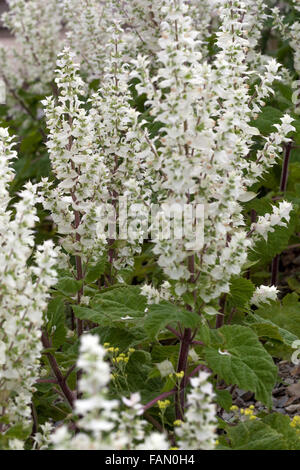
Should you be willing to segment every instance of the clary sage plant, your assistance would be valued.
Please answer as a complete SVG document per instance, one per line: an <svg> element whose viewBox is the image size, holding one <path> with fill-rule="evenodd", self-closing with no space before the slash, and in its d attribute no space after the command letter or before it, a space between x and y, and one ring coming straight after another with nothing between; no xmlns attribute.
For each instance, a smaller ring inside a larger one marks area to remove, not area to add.
<svg viewBox="0 0 300 470"><path fill-rule="evenodd" d="M6 102L0 113L0 449L108 450L300 449L300 419L272 411L272 392L278 379L277 360L291 358L295 342L300 339L298 285L289 280L290 294L280 285L280 255L289 245L296 246L299 206L299 174L300 31L300 1L209 0L83 0L7 0L8 10L1 19L14 36L13 46L0 48L0 76L6 88ZM236 390L252 392L253 404L240 412L234 400Z"/></svg>

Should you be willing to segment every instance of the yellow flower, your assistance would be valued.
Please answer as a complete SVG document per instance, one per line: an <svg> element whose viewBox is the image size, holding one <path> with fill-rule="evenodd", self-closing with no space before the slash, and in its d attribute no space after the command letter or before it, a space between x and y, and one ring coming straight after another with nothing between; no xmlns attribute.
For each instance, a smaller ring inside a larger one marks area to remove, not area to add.
<svg viewBox="0 0 300 470"><path fill-rule="evenodd" d="M108 348L110 345L111 344L107 342L106 343L105 342L103 346L105 347L103 348Z"/></svg>
<svg viewBox="0 0 300 470"><path fill-rule="evenodd" d="M176 377L179 378L183 378L184 376L184 371L179 372L175 373Z"/></svg>
<svg viewBox="0 0 300 470"><path fill-rule="evenodd" d="M173 424L175 426L180 426L182 423L183 422L179 419L178 419L174 421Z"/></svg>
<svg viewBox="0 0 300 470"><path fill-rule="evenodd" d="M129 348L129 353L131 353L135 352L135 349L133 348Z"/></svg>
<svg viewBox="0 0 300 470"><path fill-rule="evenodd" d="M158 399L157 405L158 403L158 407L162 410L166 409L170 404L170 401L168 400L163 401L159 400Z"/></svg>
<svg viewBox="0 0 300 470"><path fill-rule="evenodd" d="M257 417L256 415L251 415L250 418L250 420L254 420L258 418Z"/></svg>
<svg viewBox="0 0 300 470"><path fill-rule="evenodd" d="M237 411L238 409L239 408L235 405L232 405L230 408L231 411Z"/></svg>
<svg viewBox="0 0 300 470"><path fill-rule="evenodd" d="M300 426L300 416L298 415L296 415L296 417L295 415L290 423L291 426L295 428L299 426Z"/></svg>

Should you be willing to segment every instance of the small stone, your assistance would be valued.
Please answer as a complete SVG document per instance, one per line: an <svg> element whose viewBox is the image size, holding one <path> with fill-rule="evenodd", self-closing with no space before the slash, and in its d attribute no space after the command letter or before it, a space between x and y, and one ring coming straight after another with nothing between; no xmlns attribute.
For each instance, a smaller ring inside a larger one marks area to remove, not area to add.
<svg viewBox="0 0 300 470"><path fill-rule="evenodd" d="M300 404L295 404L291 405L290 404L287 408L286 406L286 411L290 412L291 413L297 412L300 411Z"/></svg>
<svg viewBox="0 0 300 470"><path fill-rule="evenodd" d="M244 393L241 395L241 397L245 402L247 402L253 398L254 394L253 392L249 391Z"/></svg>

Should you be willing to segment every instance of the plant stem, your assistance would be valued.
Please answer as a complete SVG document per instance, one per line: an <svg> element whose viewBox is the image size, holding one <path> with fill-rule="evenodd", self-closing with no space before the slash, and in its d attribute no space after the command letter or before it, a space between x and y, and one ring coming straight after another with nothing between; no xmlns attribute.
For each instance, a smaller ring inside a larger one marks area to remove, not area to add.
<svg viewBox="0 0 300 470"><path fill-rule="evenodd" d="M160 400L162 400L176 393L177 392L177 388L175 388L167 392L162 393L146 404L143 409L145 413L145 411L146 411L153 406Z"/></svg>
<svg viewBox="0 0 300 470"><path fill-rule="evenodd" d="M189 328L184 328L183 332L180 336L180 349L177 367L177 372L184 372L184 375L181 381L179 388L176 392L175 401L175 411L176 419L183 420L184 416L185 400L185 389L187 382L186 372L187 370L188 357L190 346L194 338L192 334L192 330ZM190 283L193 284L195 283L195 256L191 255L188 259L188 267L190 274ZM194 294L195 306L196 304L196 290L194 290ZM187 305L187 310L192 311L192 307L189 305ZM190 200L190 197L187 198Z"/></svg>
<svg viewBox="0 0 300 470"><path fill-rule="evenodd" d="M216 320L216 330L224 325L224 317L226 298L226 294L224 294L221 296L220 303L220 313L217 315Z"/></svg>
<svg viewBox="0 0 300 470"><path fill-rule="evenodd" d="M77 276L77 280L81 281L83 278L82 261L80 256L76 256L76 264ZM81 320L77 318L76 320L77 322L77 334L79 338L82 335L83 331L83 320ZM77 302L79 306L80 304L81 298L83 293L83 285L77 295Z"/></svg>
<svg viewBox="0 0 300 470"><path fill-rule="evenodd" d="M181 336L180 333L178 333L175 329L168 325L167 324L166 329L167 329L171 332L180 340L181 340Z"/></svg>
<svg viewBox="0 0 300 470"><path fill-rule="evenodd" d="M287 145L286 147L282 169L280 186L280 190L281 192L285 192L286 190L288 178L288 170L292 147L292 142L290 141ZM280 256L281 255L276 255L274 259L273 260L271 270L272 275L271 276L271 285L275 285L274 286L278 285L279 266Z"/></svg>
<svg viewBox="0 0 300 470"><path fill-rule="evenodd" d="M33 424L31 436L34 436L38 431L38 426L39 428L38 421L38 417L35 406L32 400L31 407L31 411L33 422Z"/></svg>
<svg viewBox="0 0 300 470"><path fill-rule="evenodd" d="M173 395L178 392L178 388L177 387L167 392L164 392L159 395L146 404L143 408L144 412L145 412L153 406L160 400L163 400L168 397ZM208 372L212 372L205 365L201 364L200 364L186 377L186 381L185 382L184 387L186 386L190 378L197 374L200 370L204 370Z"/></svg>
<svg viewBox="0 0 300 470"><path fill-rule="evenodd" d="M183 420L185 401L185 393L184 389L186 385L187 381L186 374L188 357L191 340L192 332L190 328L185 328L181 341L180 350L177 368L177 372L184 372L184 376L182 379L179 390L177 390L175 401L175 409L176 419Z"/></svg>
<svg viewBox="0 0 300 470"><path fill-rule="evenodd" d="M64 395L64 396L72 408L73 408L74 400L74 394L68 386L66 382L66 378L63 375L59 367L55 357L54 355L50 353L46 353L46 355L49 361L51 368ZM43 331L42 336L42 343L45 349L47 349L51 348L51 344L46 334Z"/></svg>

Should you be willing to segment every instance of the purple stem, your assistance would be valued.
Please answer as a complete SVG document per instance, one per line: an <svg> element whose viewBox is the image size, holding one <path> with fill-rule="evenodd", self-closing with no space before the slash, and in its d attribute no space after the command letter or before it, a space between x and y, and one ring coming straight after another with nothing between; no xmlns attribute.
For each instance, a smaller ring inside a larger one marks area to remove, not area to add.
<svg viewBox="0 0 300 470"><path fill-rule="evenodd" d="M181 381L180 388L177 392L175 400L175 409L176 419L183 420L184 416L185 396L185 392L184 390L187 383L187 379L186 374L188 357L191 340L192 332L190 328L185 328L183 336L181 340L180 351L177 368L177 372L184 372L184 376Z"/></svg>
<svg viewBox="0 0 300 470"><path fill-rule="evenodd" d="M173 328L168 325L165 327L171 332L172 332L180 341L182 337L181 337L180 333L179 333Z"/></svg>
<svg viewBox="0 0 300 470"><path fill-rule="evenodd" d="M288 177L288 170L292 147L292 141L290 141L287 145L286 147L283 164L282 169L280 186L280 190L281 192L285 192L287 187ZM280 255L276 255L274 259L273 260L271 270L272 275L271 276L271 285L278 285L279 263L280 259Z"/></svg>
<svg viewBox="0 0 300 470"><path fill-rule="evenodd" d="M159 400L163 400L168 397L175 394L178 390L177 388L173 388L173 389L167 392L164 392L159 395L149 402L143 407L143 411L145 412L146 411L156 404ZM204 370L208 372L212 372L205 365L201 364L200 363L186 378L186 380L185 387L190 378L197 374L200 370Z"/></svg>
<svg viewBox="0 0 300 470"><path fill-rule="evenodd" d="M143 409L144 411L144 412L153 406L160 400L162 400L176 393L177 389L175 388L167 392L165 392L161 394L146 404Z"/></svg>
<svg viewBox="0 0 300 470"><path fill-rule="evenodd" d="M71 407L73 408L73 407L75 396L68 386L66 382L66 380L61 371L54 355L50 353L46 353L46 355L48 359L53 372L56 378L57 382L60 387L62 391L64 396L68 402ZM42 336L42 343L45 349L47 349L51 348L51 344L46 334L43 331Z"/></svg>

